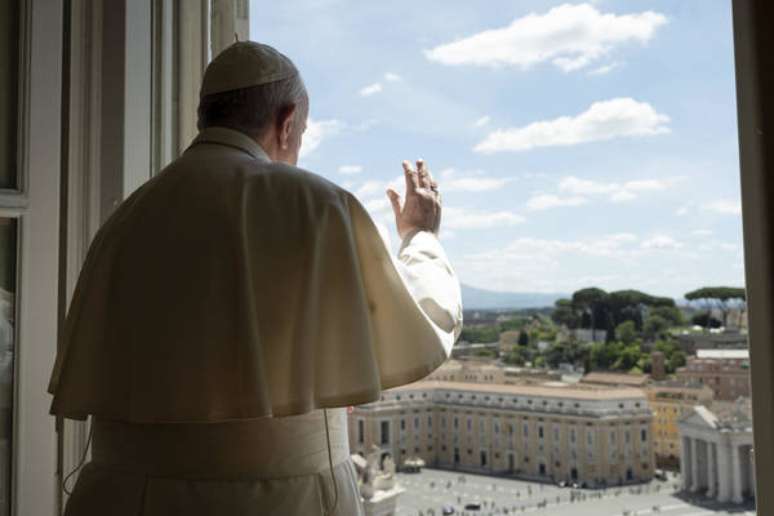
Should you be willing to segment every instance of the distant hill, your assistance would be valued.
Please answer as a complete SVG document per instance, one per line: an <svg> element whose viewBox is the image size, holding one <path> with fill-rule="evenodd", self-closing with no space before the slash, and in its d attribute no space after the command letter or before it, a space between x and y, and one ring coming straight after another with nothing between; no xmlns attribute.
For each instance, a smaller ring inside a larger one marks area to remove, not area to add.
<svg viewBox="0 0 774 516"><path fill-rule="evenodd" d="M465 310L478 309L511 309L534 308L553 306L556 300L563 297L568 297L568 294L556 293L536 293L514 292L501 292L482 289L462 284L462 292L463 306Z"/></svg>

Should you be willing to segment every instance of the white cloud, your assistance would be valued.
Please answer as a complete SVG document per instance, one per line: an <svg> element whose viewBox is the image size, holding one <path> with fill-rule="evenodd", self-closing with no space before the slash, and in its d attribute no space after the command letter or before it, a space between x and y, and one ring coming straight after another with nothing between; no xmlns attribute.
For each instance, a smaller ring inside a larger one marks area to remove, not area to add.
<svg viewBox="0 0 774 516"><path fill-rule="evenodd" d="M453 207L444 207L442 217L442 226L452 230L483 229L521 224L525 221L524 217L510 211L482 211Z"/></svg>
<svg viewBox="0 0 774 516"><path fill-rule="evenodd" d="M526 205L528 209L533 211L542 210L559 207L568 207L579 206L587 203L589 201L585 198L580 196L561 197L551 194L539 194L533 196L528 200Z"/></svg>
<svg viewBox="0 0 774 516"><path fill-rule="evenodd" d="M708 203L702 207L706 210L721 214L737 215L741 215L741 204L739 201L729 200L720 200Z"/></svg>
<svg viewBox="0 0 774 516"><path fill-rule="evenodd" d="M383 91L383 87L381 83L377 82L363 87L359 92L360 96L367 97Z"/></svg>
<svg viewBox="0 0 774 516"><path fill-rule="evenodd" d="M394 73L388 72L384 75L385 80L389 81L390 82L398 82L402 81L402 77L399 75Z"/></svg>
<svg viewBox="0 0 774 516"><path fill-rule="evenodd" d="M442 192L458 191L469 192L481 192L495 190L501 188L507 184L510 180L509 178L498 178L489 176L484 172L479 170L459 172L455 169L449 168L442 170L439 174L440 179L439 187Z"/></svg>
<svg viewBox="0 0 774 516"><path fill-rule="evenodd" d="M675 212L675 216L683 216L687 215L690 209L690 205L682 205L684 206L680 206Z"/></svg>
<svg viewBox="0 0 774 516"><path fill-rule="evenodd" d="M619 67L620 63L616 62L612 63L598 67L589 71L587 75L593 76L606 75L611 71Z"/></svg>
<svg viewBox="0 0 774 516"><path fill-rule="evenodd" d="M491 120L490 116L486 115L487 116L483 116L478 119L473 123L473 127L482 127L488 124Z"/></svg>
<svg viewBox="0 0 774 516"><path fill-rule="evenodd" d="M346 175L352 175L361 173L363 171L363 167L360 165L343 165L338 168L338 173Z"/></svg>
<svg viewBox="0 0 774 516"><path fill-rule="evenodd" d="M377 212L384 211L391 207L389 200L385 197L386 198L375 198L367 201L362 205L370 212Z"/></svg>
<svg viewBox="0 0 774 516"><path fill-rule="evenodd" d="M658 28L668 22L664 15L650 11L633 14L621 15L602 13L590 4L569 5L565 4L554 8L543 14L532 13L516 19L507 27L487 30L425 51L426 58L447 65L470 65L492 67L512 66L527 69L539 63L550 62L565 72L581 69L605 57L618 45L633 42L644 44L652 38Z"/></svg>
<svg viewBox="0 0 774 516"><path fill-rule="evenodd" d="M523 127L496 130L490 134L473 149L477 152L488 154L505 151L525 151L536 147L569 146L588 142L603 141L621 137L649 136L671 132L667 124L670 120L668 116L658 113L650 104L629 98L616 98L610 100L595 102L585 111L575 116L564 116L550 120L534 122Z"/></svg>
<svg viewBox="0 0 774 516"><path fill-rule="evenodd" d="M327 120L315 120L310 117L307 121L307 127L302 138L302 144L299 155L302 159L318 148L322 141L339 133L345 124L337 120L333 119Z"/></svg>
<svg viewBox="0 0 774 516"><path fill-rule="evenodd" d="M682 243L667 235L655 235L645 240L641 244L642 249L670 250L677 249L684 247Z"/></svg>
<svg viewBox="0 0 774 516"><path fill-rule="evenodd" d="M584 179L573 176L568 176L561 179L558 186L559 191L571 194L584 196L597 195L607 195L609 200L613 202L623 202L635 199L640 192L662 191L668 189L681 179L677 177L656 179L632 180L621 183L617 182L607 182Z"/></svg>
<svg viewBox="0 0 774 516"><path fill-rule="evenodd" d="M631 246L638 241L637 235L629 233L616 233L593 238L574 240L554 240L526 237L512 241L503 249L482 253L474 256L479 257L500 258L509 259L520 258L533 260L554 259L562 255L570 254L594 256L617 257L631 256L632 251Z"/></svg>

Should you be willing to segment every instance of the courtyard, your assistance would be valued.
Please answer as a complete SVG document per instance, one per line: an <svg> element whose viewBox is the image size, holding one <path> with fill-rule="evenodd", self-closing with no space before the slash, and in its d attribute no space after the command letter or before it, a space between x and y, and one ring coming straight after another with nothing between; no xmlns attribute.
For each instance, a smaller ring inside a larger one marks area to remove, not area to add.
<svg viewBox="0 0 774 516"><path fill-rule="evenodd" d="M441 516L443 506L451 506L454 510L454 515L506 515L531 513L561 516L639 516L655 514L663 514L669 516L695 516L733 514L739 516L751 516L755 514L754 506L723 505L704 500L700 497L691 497L680 492L680 478L671 474L664 482L657 480L644 484L595 490L578 489L522 480L440 470L426 469L419 473L398 473L398 482L406 490L398 499L397 516ZM465 510L466 504L480 504L480 510Z"/></svg>

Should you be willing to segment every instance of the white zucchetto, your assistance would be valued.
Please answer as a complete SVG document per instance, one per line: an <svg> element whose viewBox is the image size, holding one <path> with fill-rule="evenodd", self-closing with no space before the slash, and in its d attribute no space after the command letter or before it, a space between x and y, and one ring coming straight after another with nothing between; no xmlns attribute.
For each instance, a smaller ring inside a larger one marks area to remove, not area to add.
<svg viewBox="0 0 774 516"><path fill-rule="evenodd" d="M289 78L299 73L291 60L271 46L251 41L233 43L214 58L205 71L200 92L200 97L212 94L261 85Z"/></svg>

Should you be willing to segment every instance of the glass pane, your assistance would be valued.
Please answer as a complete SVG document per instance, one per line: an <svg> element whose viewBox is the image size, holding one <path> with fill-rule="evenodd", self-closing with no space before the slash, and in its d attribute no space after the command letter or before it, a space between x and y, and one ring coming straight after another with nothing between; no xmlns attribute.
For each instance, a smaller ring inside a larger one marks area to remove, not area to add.
<svg viewBox="0 0 774 516"><path fill-rule="evenodd" d="M17 220L10 218L0 218L0 516L10 515L12 447L14 376L14 336L17 241Z"/></svg>
<svg viewBox="0 0 774 516"><path fill-rule="evenodd" d="M19 36L19 2L12 0L3 0L0 4L0 188L17 188L17 169L16 165L18 86Z"/></svg>

